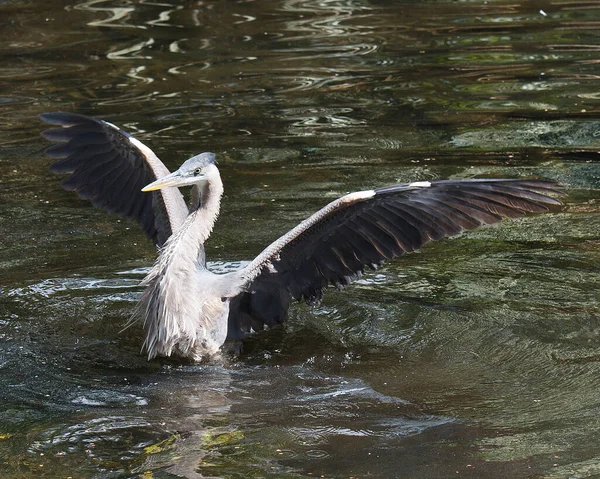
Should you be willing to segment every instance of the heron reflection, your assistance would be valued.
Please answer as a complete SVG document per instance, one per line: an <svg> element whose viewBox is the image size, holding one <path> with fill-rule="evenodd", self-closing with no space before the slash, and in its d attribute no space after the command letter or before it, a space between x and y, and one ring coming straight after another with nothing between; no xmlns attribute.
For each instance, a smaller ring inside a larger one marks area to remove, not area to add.
<svg viewBox="0 0 600 479"><path fill-rule="evenodd" d="M542 212L562 203L549 195L561 194L556 183L540 180L481 179L412 182L348 194L330 203L272 243L247 265L233 272L217 274L207 270L204 243L209 237L219 213L223 186L213 153L202 153L185 161L179 169L171 173L150 148L111 123L81 115L60 112L41 114L41 120L60 127L42 132L45 139L60 143L46 149L48 156L58 159L51 166L52 172L69 174L60 184L96 206L138 222L146 234L159 248L158 259L142 283L145 287L138 308L138 316L143 319L145 334L144 346L149 358L176 355L197 360L215 355L227 339L236 339L285 321L292 298L318 305L328 284L343 288L361 275L366 267L375 268L384 261L418 249L428 242L531 212ZM178 188L184 186L192 186L188 206Z"/></svg>

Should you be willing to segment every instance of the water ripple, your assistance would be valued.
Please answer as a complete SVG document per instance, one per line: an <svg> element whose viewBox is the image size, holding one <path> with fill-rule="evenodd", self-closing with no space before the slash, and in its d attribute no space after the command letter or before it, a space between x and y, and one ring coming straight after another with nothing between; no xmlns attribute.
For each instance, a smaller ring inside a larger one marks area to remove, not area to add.
<svg viewBox="0 0 600 479"><path fill-rule="evenodd" d="M94 447L107 441L114 442L122 440L124 435L129 435L136 430L149 428L151 424L144 417L121 416L117 415L95 418L63 428L55 428L45 431L38 440L31 444L29 452L50 452L56 455L61 455L83 451L91 456L95 456Z"/></svg>
<svg viewBox="0 0 600 479"><path fill-rule="evenodd" d="M77 405L99 407L111 407L118 408L134 406L144 406L148 405L148 400L145 398L137 395L122 393L112 390L96 390L92 391L89 391L82 395L78 395L70 400L73 404Z"/></svg>
<svg viewBox="0 0 600 479"><path fill-rule="evenodd" d="M107 58L111 60L120 60L143 59L151 59L152 57L148 55L141 55L137 53L141 52L145 48L152 46L154 43L154 38L149 38L149 39L142 41L118 50L107 53Z"/></svg>
<svg viewBox="0 0 600 479"><path fill-rule="evenodd" d="M184 8L183 4L174 6L170 4L166 3L161 3L163 4L153 2L152 5L157 5L167 7L167 10L160 11L158 18L154 20L148 21L146 23L152 26L171 27L184 28L184 25L170 23L171 19L171 14Z"/></svg>
<svg viewBox="0 0 600 479"><path fill-rule="evenodd" d="M119 28L133 28L144 29L148 27L141 25L134 25L127 23L131 13L135 10L135 7L111 6L103 7L97 6L107 3L112 3L112 0L88 0L73 7L74 9L92 12L108 13L110 16L102 20L95 20L88 23L88 25L93 26Z"/></svg>
<svg viewBox="0 0 600 479"><path fill-rule="evenodd" d="M100 20L94 20L87 23L89 26L96 27L123 28L146 29L155 27L184 28L184 25L174 22L172 17L174 13L184 10L185 6L166 2L138 2L126 1L124 5L111 5L115 3L124 3L111 0L87 0L72 7L73 9L107 16L108 17ZM147 12L152 10L158 10L156 18L149 20L138 20L136 14L143 12Z"/></svg>
<svg viewBox="0 0 600 479"><path fill-rule="evenodd" d="M359 43L359 44L318 46L311 45L306 47L281 49L277 51L282 55L280 61L288 62L293 61L295 62L309 59L324 58L349 57L356 56L370 55L378 50L378 46L373 44ZM308 55L300 55L303 53L308 53Z"/></svg>

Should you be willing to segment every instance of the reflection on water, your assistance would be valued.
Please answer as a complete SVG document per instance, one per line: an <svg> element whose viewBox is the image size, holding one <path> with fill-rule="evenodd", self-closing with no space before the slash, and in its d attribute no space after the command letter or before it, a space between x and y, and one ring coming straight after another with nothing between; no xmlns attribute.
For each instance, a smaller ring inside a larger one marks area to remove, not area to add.
<svg viewBox="0 0 600 479"><path fill-rule="evenodd" d="M42 3L0 1L0 78L5 84L0 99L0 469L1 477L135 477L567 477L590 478L598 476L600 326L598 120L598 4L592 1L534 2L474 2L358 0L197 2L106 0ZM153 148L171 169L198 151L216 151L226 188L222 214L207 250L213 269L227 271L254 257L264 246L331 199L349 191L405 181L486 176L543 176L567 184L571 196L563 213L515 220L430 246L365 277L343 292L331 291L320 308L294 307L287 325L244 342L243 352L213 364L149 363L139 352L140 330L122 330L141 291L138 284L157 254L134 225L98 211L58 187L58 179L47 172L37 114L58 109L99 116L122 126Z"/></svg>

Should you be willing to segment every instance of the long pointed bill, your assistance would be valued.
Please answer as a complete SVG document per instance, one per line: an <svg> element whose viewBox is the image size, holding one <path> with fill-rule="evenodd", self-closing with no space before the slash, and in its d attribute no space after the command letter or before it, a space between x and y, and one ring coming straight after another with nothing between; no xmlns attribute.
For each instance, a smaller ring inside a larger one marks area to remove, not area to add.
<svg viewBox="0 0 600 479"><path fill-rule="evenodd" d="M147 185L140 190L143 192L148 192L158 190L166 187L175 186L182 186L183 181L178 171L176 171Z"/></svg>

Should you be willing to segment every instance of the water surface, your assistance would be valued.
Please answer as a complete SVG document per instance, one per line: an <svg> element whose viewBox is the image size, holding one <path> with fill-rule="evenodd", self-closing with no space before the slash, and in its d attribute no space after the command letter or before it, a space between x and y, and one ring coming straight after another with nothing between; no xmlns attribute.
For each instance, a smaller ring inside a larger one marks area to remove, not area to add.
<svg viewBox="0 0 600 479"><path fill-rule="evenodd" d="M49 477L123 478L374 477L465 477L590 478L600 476L597 438L600 433L600 234L600 105L598 69L600 9L595 1L507 2L304 0L201 2L105 0L37 2L11 0L0 2L0 365L0 476L10 478ZM247 340L242 354L215 363L195 365L169 361L146 361L140 352L141 332L135 327L120 333L140 294L139 282L157 254L136 225L99 211L60 188L45 156L38 113L59 110L94 115L122 126L153 148L171 170L199 151L215 151L226 187L222 215L206 250L214 268L233 269L322 205L346 192L400 182L448 178L540 176L562 182L569 192L563 211L511 221L427 246L420 252L387 264L343 292L329 291L321 307L294 306L286 326Z"/></svg>

